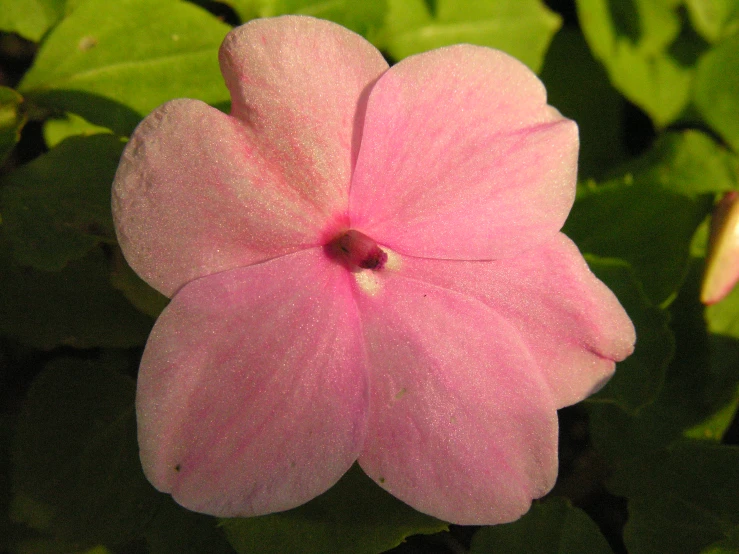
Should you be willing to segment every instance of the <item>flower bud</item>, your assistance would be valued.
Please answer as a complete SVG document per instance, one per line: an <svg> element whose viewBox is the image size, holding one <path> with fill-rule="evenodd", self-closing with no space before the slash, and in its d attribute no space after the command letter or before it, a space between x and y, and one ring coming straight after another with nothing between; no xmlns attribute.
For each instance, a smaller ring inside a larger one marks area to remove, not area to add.
<svg viewBox="0 0 739 554"><path fill-rule="evenodd" d="M725 297L739 280L739 192L731 191L725 195L717 205L712 218L708 254L701 292L701 302L708 305L718 302Z"/></svg>

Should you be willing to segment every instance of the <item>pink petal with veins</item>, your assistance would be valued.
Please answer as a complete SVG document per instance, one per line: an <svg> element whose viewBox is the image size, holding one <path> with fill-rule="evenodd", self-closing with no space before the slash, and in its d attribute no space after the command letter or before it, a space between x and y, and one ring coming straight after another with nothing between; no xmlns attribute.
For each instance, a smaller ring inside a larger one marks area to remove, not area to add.
<svg viewBox="0 0 739 554"><path fill-rule="evenodd" d="M330 22L308 17L291 16L273 19L257 19L230 32L221 47L220 56L221 68L232 98L232 115L245 122L268 148L264 154L279 168L287 182L307 198L329 208L328 213L346 212L352 168L360 142L367 94L372 84L388 67L380 52L359 35Z"/></svg>
<svg viewBox="0 0 739 554"><path fill-rule="evenodd" d="M152 286L169 296L189 281L212 273L248 265L302 248L318 245L328 217L315 204L304 199L279 172L263 158L252 137L238 121L197 100L174 100L158 108L139 125L124 151L113 186L113 212L119 243L128 262L134 270Z"/></svg>
<svg viewBox="0 0 739 554"><path fill-rule="evenodd" d="M113 188L113 208L119 240L129 264L151 285L169 296L190 280L209 274L261 261L322 242L327 223L345 224L351 169L359 145L368 88L388 66L378 51L358 35L336 25L306 16L271 20L257 20L230 32L220 50L221 67L233 97L232 118L195 100L175 100L155 110L139 126L125 149Z"/></svg>
<svg viewBox="0 0 739 554"><path fill-rule="evenodd" d="M633 352L635 340L633 324L613 293L591 273L585 261L572 241L561 233L512 259L478 262L432 260L407 257L403 259L403 275L449 289L480 300L515 328L536 362L538 369L553 391L556 407L560 408L578 402L601 388L614 372L616 361L621 361Z"/></svg>
<svg viewBox="0 0 739 554"><path fill-rule="evenodd" d="M445 259L490 259L510 256L552 236L560 229L574 201L577 168L578 134L575 123L564 118L546 103L545 89L536 76L520 62L502 52L483 47L459 45L412 56L395 65L381 77L370 93L364 131L350 196L351 224L402 254Z"/></svg>
<svg viewBox="0 0 739 554"><path fill-rule="evenodd" d="M306 502L332 486L355 461L361 447L365 430L368 393L366 362L357 313L345 269L329 260L321 249L310 249L260 264L208 276L184 286L157 321L144 353L138 380L137 415L142 464L148 479L161 491L170 492L177 502L190 509L219 516L250 516L286 510Z"/></svg>
<svg viewBox="0 0 739 554"><path fill-rule="evenodd" d="M357 294L369 359L371 387L370 414L365 447L358 461L367 474L391 493L420 511L457 524L493 524L515 520L528 510L532 499L541 497L553 487L557 471L557 416L550 392L524 342L512 326L478 300L416 280L404 278L399 274L385 276L376 294Z"/></svg>

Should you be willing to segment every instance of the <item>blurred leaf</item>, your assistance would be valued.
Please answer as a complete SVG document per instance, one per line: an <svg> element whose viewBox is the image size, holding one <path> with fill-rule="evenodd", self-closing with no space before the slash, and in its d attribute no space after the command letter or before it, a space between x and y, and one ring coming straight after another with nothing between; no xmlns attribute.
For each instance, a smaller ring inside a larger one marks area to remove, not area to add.
<svg viewBox="0 0 739 554"><path fill-rule="evenodd" d="M0 86L0 167L20 139L20 132L26 122L26 116L19 109L24 99L14 90L8 87Z"/></svg>
<svg viewBox="0 0 739 554"><path fill-rule="evenodd" d="M634 103L646 111L659 126L663 126L677 118L689 100L692 75L692 68L677 60L672 54L670 48L679 36L681 29L681 21L676 9L679 0L577 0L576 5L581 26L595 57L604 64L615 87Z"/></svg>
<svg viewBox="0 0 739 554"><path fill-rule="evenodd" d="M86 137L71 137L54 149L8 175L3 181L0 196L5 233L12 246L14 256L18 263L47 271L59 271L70 261L81 258L101 242L115 243L115 237L110 206L110 190L124 144L117 137L102 134Z"/></svg>
<svg viewBox="0 0 739 554"><path fill-rule="evenodd" d="M0 30L14 32L27 39L38 42L48 29L61 19L64 13L67 0L4 0L0 12Z"/></svg>
<svg viewBox="0 0 739 554"><path fill-rule="evenodd" d="M643 180L628 174L621 179L611 181L601 186L589 185L580 189L573 209L564 227L564 232L574 240L582 251L602 257L622 258L631 264L645 291L654 304L660 305L671 297L680 285L687 268L690 243L694 232L710 209L710 203L689 198L666 189L658 183Z"/></svg>
<svg viewBox="0 0 739 554"><path fill-rule="evenodd" d="M517 521L508 524L489 527L484 527L474 535L469 554L510 553L543 554L612 554L612 550L596 525L584 511L571 505L566 499L558 497L550 497L541 502L535 502L530 511Z"/></svg>
<svg viewBox="0 0 739 554"><path fill-rule="evenodd" d="M162 312L169 302L169 299L151 287L139 277L127 263L120 249L116 247L113 252L114 259L111 277L111 282L112 286L122 292L132 305L145 314L155 318Z"/></svg>
<svg viewBox="0 0 739 554"><path fill-rule="evenodd" d="M621 168L633 174L638 181L657 183L666 189L683 195L693 197L709 194L722 193L739 188L739 158L728 151L707 135L697 130L689 130L681 132L670 132L662 134L647 155Z"/></svg>
<svg viewBox="0 0 739 554"><path fill-rule="evenodd" d="M400 16L400 21L389 23L381 45L397 60L415 54L443 46L460 43L467 43L493 47L504 51L519 59L536 72L540 69L549 43L561 24L560 16L549 10L540 0L500 0L496 2L480 2L476 0L437 0L433 18L422 0L411 0L409 7L397 6L405 0L389 0L390 9L388 21L395 16Z"/></svg>
<svg viewBox="0 0 739 554"><path fill-rule="evenodd" d="M227 536L238 553L280 554L298 552L305 554L372 554L382 552L399 544L409 535L435 533L447 529L447 524L416 511L384 491L365 475L356 464L332 489L305 505L283 513L244 519L226 519L223 523Z"/></svg>
<svg viewBox="0 0 739 554"><path fill-rule="evenodd" d="M624 540L630 554L665 552L673 554L693 554L717 541L727 538L729 534L739 523L737 492L739 488L739 448L702 442L682 444L668 450L663 450L623 464L610 479L609 487L614 493L629 498L629 518L624 533Z"/></svg>
<svg viewBox="0 0 739 554"><path fill-rule="evenodd" d="M223 531L218 525L218 520L213 517L195 513L182 508L168 496L162 498L161 504L154 518L147 526L145 531L146 541L149 548L149 554L227 554L235 552L227 541Z"/></svg>
<svg viewBox="0 0 739 554"><path fill-rule="evenodd" d="M111 133L110 129L92 124L81 117L71 113L67 113L61 118L50 118L43 123L43 135L48 148L51 149L55 147L65 139L74 136L88 136L96 134Z"/></svg>
<svg viewBox="0 0 739 554"><path fill-rule="evenodd" d="M685 2L692 25L708 42L716 42L722 38L739 30L739 1L735 0L685 0Z"/></svg>
<svg viewBox="0 0 739 554"><path fill-rule="evenodd" d="M371 37L383 24L387 11L387 0L364 0L360 2L352 0L225 0L224 2L232 7L244 22L256 17L270 17L288 14L306 15L333 21L366 37Z"/></svg>
<svg viewBox="0 0 739 554"><path fill-rule="evenodd" d="M614 404L588 403L591 439L596 448L610 465L616 467L624 460L637 458L646 454L684 441L686 437L699 439L714 443L720 441L730 424L739 402L739 340L708 334L703 317L703 306L698 302L701 266L694 263L676 301L670 307L671 323L676 339L676 353L668 369L663 386L654 402L631 416Z"/></svg>
<svg viewBox="0 0 739 554"><path fill-rule="evenodd" d="M600 64L595 61L581 33L566 27L556 34L547 53L541 75L547 90L548 102L559 110L563 115L576 121L579 128L580 143L579 166L579 178L602 178L605 170L625 160L626 154L624 143L623 112L625 101L609 82L608 77Z"/></svg>
<svg viewBox="0 0 739 554"><path fill-rule="evenodd" d="M20 540L15 543L12 550L13 554L113 554L109 549L99 545L88 549L84 549L77 548L75 544L55 539L48 538L37 535Z"/></svg>
<svg viewBox="0 0 739 554"><path fill-rule="evenodd" d="M76 113L92 123L106 127L122 135L129 134L143 116L167 100L182 97L195 98L211 103L228 103L229 96L220 73L217 56L219 46L230 28L203 10L191 4L174 0L88 0L82 4L52 32L44 42L33 65L20 84L20 90L33 102L52 109Z"/></svg>
<svg viewBox="0 0 739 554"><path fill-rule="evenodd" d="M160 497L148 483L142 472L138 454L134 404L135 385L131 379L108 368L106 364L69 359L58 359L50 364L33 382L20 415L13 450L13 517L33 528L54 534L58 538L74 543L79 550L101 544L115 545L141 536L143 526L152 516Z"/></svg>
<svg viewBox="0 0 739 554"><path fill-rule="evenodd" d="M695 103L705 119L732 147L735 151L739 153L739 32L723 41L701 58L697 70L695 92Z"/></svg>
<svg viewBox="0 0 739 554"><path fill-rule="evenodd" d="M636 327L637 344L634 353L625 360L618 363L615 375L601 391L590 400L613 402L629 413L633 414L646 405L654 401L663 384L667 367L674 354L675 340L668 325L669 317L665 311L654 306L645 295L630 266L622 260L597 258L588 255L587 260L591 269L616 295Z"/></svg>
<svg viewBox="0 0 739 554"><path fill-rule="evenodd" d="M739 406L739 389L737 389L734 401L731 401L725 406L707 419L687 429L683 432L683 436L687 438L699 440L720 440L733 421Z"/></svg>
<svg viewBox="0 0 739 554"><path fill-rule="evenodd" d="M10 516L11 492L11 446L15 430L16 414L10 415L3 413L0 417L0 552L20 554L27 551L31 554L36 554L49 551L40 549L28 550L27 545L38 542L40 537L39 533L21 524L11 521ZM59 550L63 554L68 554L71 550L68 544L66 550ZM5 385L5 378L0 385ZM0 373L0 378L6 377ZM7 392L7 388L0 391Z"/></svg>
<svg viewBox="0 0 739 554"><path fill-rule="evenodd" d="M726 538L703 549L700 554L736 554L739 550L739 525L729 532L727 538Z"/></svg>
<svg viewBox="0 0 739 554"><path fill-rule="evenodd" d="M579 187L577 200L563 230L579 245L581 251L603 257L622 258L631 264L650 299L656 306L670 300L677 290L686 272L694 233L712 208L711 194L737 188L738 159L698 130L664 134L645 155L618 168L618 177L599 185L590 180Z"/></svg>
<svg viewBox="0 0 739 554"><path fill-rule="evenodd" d="M144 344L153 324L153 320L136 310L120 293L111 287L109 265L101 251L95 250L81 260L72 262L62 271L53 273L42 272L29 268L19 268L10 261L7 252L0 252L0 334L41 349L48 349L61 345L68 345L78 348L139 346Z"/></svg>
<svg viewBox="0 0 739 554"><path fill-rule="evenodd" d="M739 287L734 287L734 289L721 301L707 307L705 314L709 331L713 333L730 337L739 340Z"/></svg>

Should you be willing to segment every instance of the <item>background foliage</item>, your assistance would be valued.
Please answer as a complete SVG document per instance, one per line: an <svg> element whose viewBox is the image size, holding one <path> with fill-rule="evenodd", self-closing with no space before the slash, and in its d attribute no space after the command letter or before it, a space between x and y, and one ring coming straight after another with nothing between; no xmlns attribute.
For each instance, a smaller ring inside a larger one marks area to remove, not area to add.
<svg viewBox="0 0 739 554"><path fill-rule="evenodd" d="M707 245L707 222L718 196L739 186L739 0L411 0L209 0L0 0L0 550L16 553L376 553L390 549L399 553L631 553L714 554L739 552L739 430L735 420L739 396L739 289L706 310L697 300ZM217 66L217 47L230 28L252 18L297 12L334 20L367 37L392 61L445 44L468 42L500 48L516 56L542 76L552 104L579 123L582 146L578 198L564 231L576 241L596 274L615 291L637 326L638 347L605 389L584 404L561 411L560 477L556 489L516 523L485 528L451 526L416 512L379 489L355 467L326 494L291 512L251 519L222 521L188 512L151 488L138 464L133 405L136 369L149 329L166 302L128 268L117 247L110 214L110 186L125 139L149 111L172 97L199 98L226 111L230 101Z"/></svg>

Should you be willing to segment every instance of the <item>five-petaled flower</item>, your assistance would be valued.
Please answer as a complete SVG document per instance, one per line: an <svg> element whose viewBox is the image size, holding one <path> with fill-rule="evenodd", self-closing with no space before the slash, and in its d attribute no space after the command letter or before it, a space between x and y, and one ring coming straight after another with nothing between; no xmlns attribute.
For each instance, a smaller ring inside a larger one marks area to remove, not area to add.
<svg viewBox="0 0 739 554"><path fill-rule="evenodd" d="M251 22L230 32L220 50L220 65L233 100L230 116L196 100L174 100L157 109L140 124L124 151L113 187L113 209L119 240L127 261L148 283L173 299L154 326L142 359L137 392L138 433L143 467L152 484L192 510L223 516L249 516L290 509L330 488L355 461L384 489L421 511L458 524L490 524L515 520L552 487L557 473L557 409L581 400L605 383L617 362L633 352L634 328L614 295L592 275L577 248L559 231L574 201L578 145L577 126L547 105L543 84L524 65L500 51L469 45L452 46L410 57L390 68L377 50L359 36L335 24L311 18L288 16Z"/></svg>

